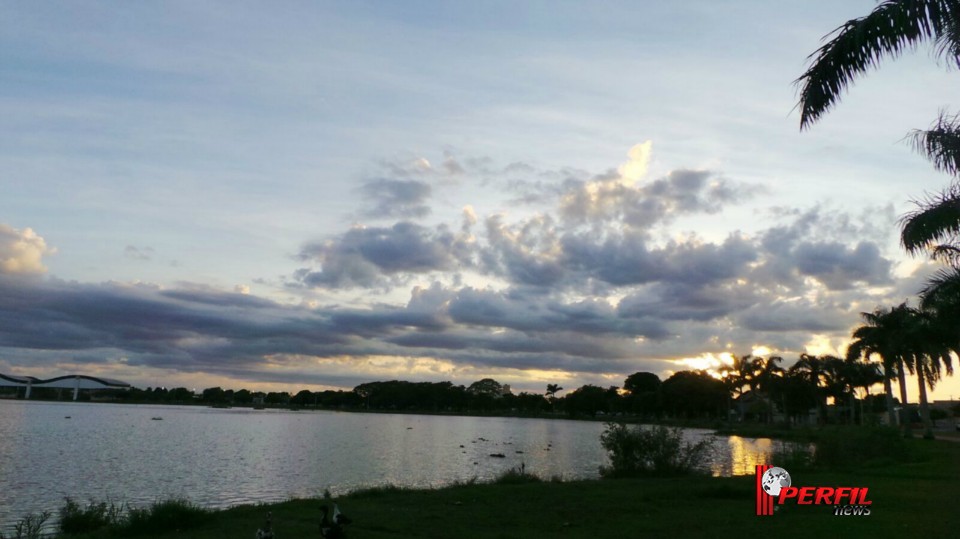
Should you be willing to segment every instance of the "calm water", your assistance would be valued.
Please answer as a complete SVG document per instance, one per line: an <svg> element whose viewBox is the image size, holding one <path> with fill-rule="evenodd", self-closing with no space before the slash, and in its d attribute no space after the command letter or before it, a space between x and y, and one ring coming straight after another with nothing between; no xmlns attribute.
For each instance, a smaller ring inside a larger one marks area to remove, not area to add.
<svg viewBox="0 0 960 539"><path fill-rule="evenodd" d="M0 526L5 528L27 513L58 509L67 495L82 503L93 500L144 505L159 499L182 497L204 506L218 507L320 495L327 488L335 495L357 488L388 484L419 487L438 486L474 478L488 480L523 462L527 471L545 477L561 476L565 479L595 478L607 458L599 443L603 423L559 420L334 413L166 406L0 401ZM752 474L754 464L766 462L775 442L718 436L713 461L705 464L715 475ZM692 441L711 434L707 431L689 430L686 434ZM491 458L490 453L503 453L506 458Z"/></svg>

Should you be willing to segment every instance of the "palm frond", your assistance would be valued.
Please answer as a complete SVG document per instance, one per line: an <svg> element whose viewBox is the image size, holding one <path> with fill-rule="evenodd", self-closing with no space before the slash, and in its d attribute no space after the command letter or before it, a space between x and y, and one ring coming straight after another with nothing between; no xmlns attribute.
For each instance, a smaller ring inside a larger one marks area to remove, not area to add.
<svg viewBox="0 0 960 539"><path fill-rule="evenodd" d="M955 67L960 68L960 22L954 18L949 17L944 20L944 25L940 35L936 38L935 53L937 56L945 59Z"/></svg>
<svg viewBox="0 0 960 539"><path fill-rule="evenodd" d="M809 56L810 68L794 82L800 86L801 129L807 128L832 106L856 77L877 66L884 56L897 57L905 50L916 47L923 40L934 40L937 44L937 52L946 55L953 54L958 48L953 31L960 9L956 0L889 0L879 4L868 16L848 21L825 37L830 40Z"/></svg>
<svg viewBox="0 0 960 539"><path fill-rule="evenodd" d="M946 244L955 243L960 231L960 184L955 183L950 187L938 194L921 201L913 201L918 208L901 218L901 245L912 254L916 254L921 251L935 248L939 244Z"/></svg>
<svg viewBox="0 0 960 539"><path fill-rule="evenodd" d="M932 161L936 169L954 176L960 175L960 115L948 115L942 110L935 123L927 130L914 130L908 135L912 141L912 145L917 152L922 154Z"/></svg>
<svg viewBox="0 0 960 539"><path fill-rule="evenodd" d="M960 312L960 268L954 267L939 270L929 279L920 292L920 305L922 309L935 311L947 314Z"/></svg>

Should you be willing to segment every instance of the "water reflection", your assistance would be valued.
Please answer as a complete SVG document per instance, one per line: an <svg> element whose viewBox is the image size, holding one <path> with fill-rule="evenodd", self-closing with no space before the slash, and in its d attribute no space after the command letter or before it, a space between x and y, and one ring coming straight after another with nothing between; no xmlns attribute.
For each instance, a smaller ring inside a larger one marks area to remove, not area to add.
<svg viewBox="0 0 960 539"><path fill-rule="evenodd" d="M605 425L598 422L536 419L368 414L205 408L201 407L0 401L0 526L7 526L26 514L60 508L66 495L82 503L94 500L144 505L163 498L184 497L203 506L220 507L320 495L326 488L335 494L366 487L390 484L411 487L434 487L475 479L485 482L522 463L527 471L545 478L559 477L565 480L597 478L599 467L609 461L598 440ZM713 437L717 451L704 466L715 475L751 474L754 464L767 462L778 443L735 437L715 437L709 430L687 429L684 434L692 441Z"/></svg>
<svg viewBox="0 0 960 539"><path fill-rule="evenodd" d="M715 459L710 468L713 476L749 475L755 473L755 466L761 464L773 464L773 459L776 454L799 449L810 450L802 444L764 438L756 439L730 436L728 437L718 437L718 443L725 443L728 457L721 459Z"/></svg>

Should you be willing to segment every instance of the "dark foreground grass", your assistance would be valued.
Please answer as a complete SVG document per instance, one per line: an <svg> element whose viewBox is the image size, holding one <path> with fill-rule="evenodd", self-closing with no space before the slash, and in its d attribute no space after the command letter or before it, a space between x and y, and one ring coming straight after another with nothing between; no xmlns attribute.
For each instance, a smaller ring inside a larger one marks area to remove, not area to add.
<svg viewBox="0 0 960 539"><path fill-rule="evenodd" d="M497 484L468 484L438 490L372 489L336 499L343 511L354 520L346 535L351 538L516 538L739 537L762 536L789 537L960 537L960 520L954 508L960 487L960 443L908 439L915 461L905 464L878 463L864 468L839 471L792 471L794 486L866 486L873 504L870 517L834 517L829 506L782 506L773 517L754 516L754 477L718 478L694 477L605 480L563 483L508 481ZM240 507L213 513L190 529L158 529L148 537L190 539L251 538L267 514L271 510L277 539L318 537L319 500L294 500L278 504ZM105 532L76 537L116 537Z"/></svg>

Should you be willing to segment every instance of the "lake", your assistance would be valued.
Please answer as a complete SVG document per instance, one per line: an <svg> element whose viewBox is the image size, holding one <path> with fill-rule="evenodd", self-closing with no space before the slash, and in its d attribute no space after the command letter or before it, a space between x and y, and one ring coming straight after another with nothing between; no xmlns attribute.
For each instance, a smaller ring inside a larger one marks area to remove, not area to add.
<svg viewBox="0 0 960 539"><path fill-rule="evenodd" d="M488 480L522 463L528 473L567 480L598 477L598 467L608 462L598 439L605 426L599 422L552 419L473 417L209 408L192 406L133 405L0 400L0 526L5 529L28 513L58 509L67 495L83 504L93 500L142 505L173 497L185 498L202 506L220 508L236 505L321 495L326 488L335 495L360 488L390 484L413 487L436 487L473 479ZM751 474L755 464L766 462L778 442L716 436L715 454L704 466L716 475ZM689 429L684 433L691 441L713 434L708 430Z"/></svg>

